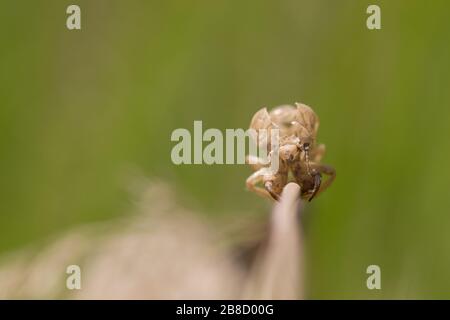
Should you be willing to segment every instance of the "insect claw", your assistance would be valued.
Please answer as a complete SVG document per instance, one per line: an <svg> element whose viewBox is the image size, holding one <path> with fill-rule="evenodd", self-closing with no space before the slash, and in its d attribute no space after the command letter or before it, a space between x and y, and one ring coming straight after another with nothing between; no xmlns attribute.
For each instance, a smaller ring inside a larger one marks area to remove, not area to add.
<svg viewBox="0 0 450 320"><path fill-rule="evenodd" d="M269 192L270 196L276 201L279 201L279 197L273 190L272 186L272 182L269 181L264 184L265 189Z"/></svg>
<svg viewBox="0 0 450 320"><path fill-rule="evenodd" d="M315 170L313 170L314 183L314 187L312 191L312 193L309 199L308 198L309 203L315 196L318 192L320 188L321 182L321 174Z"/></svg>

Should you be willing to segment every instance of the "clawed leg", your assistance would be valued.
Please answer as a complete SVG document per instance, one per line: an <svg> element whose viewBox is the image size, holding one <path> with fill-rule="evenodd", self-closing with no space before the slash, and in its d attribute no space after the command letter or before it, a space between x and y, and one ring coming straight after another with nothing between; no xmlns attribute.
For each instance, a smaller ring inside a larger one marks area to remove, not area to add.
<svg viewBox="0 0 450 320"><path fill-rule="evenodd" d="M314 186L311 192L311 195L309 199L308 200L309 202L313 199L320 189L321 183L321 175L316 169L312 169L311 173L313 177L314 181Z"/></svg>
<svg viewBox="0 0 450 320"><path fill-rule="evenodd" d="M315 167L311 172L314 182L314 187L312 191L311 190L311 195L308 201L310 201L318 194L326 189L333 181L335 177L335 171L332 167L325 165L314 164L313 166ZM321 144L315 147L312 158L315 163L319 163L324 155L326 150L325 144ZM321 185L322 179L322 173L328 175L329 177L323 185Z"/></svg>
<svg viewBox="0 0 450 320"><path fill-rule="evenodd" d="M273 188L273 184L272 181L266 181L264 184L265 189L275 201L279 201L280 196L276 193L275 192Z"/></svg>
<svg viewBox="0 0 450 320"><path fill-rule="evenodd" d="M334 168L330 166L326 165L318 164L313 164L312 167L313 167L314 187L311 197L309 199L310 202L315 196L319 194L325 190L331 185L334 180L336 176L336 172ZM321 183L321 174L324 174L330 177L323 183Z"/></svg>
<svg viewBox="0 0 450 320"><path fill-rule="evenodd" d="M254 192L259 195L266 198L273 198L270 192L266 189L259 186L258 185L258 184L263 182L264 176L264 175L268 174L268 168L261 168L248 177L246 181L246 185L249 190Z"/></svg>

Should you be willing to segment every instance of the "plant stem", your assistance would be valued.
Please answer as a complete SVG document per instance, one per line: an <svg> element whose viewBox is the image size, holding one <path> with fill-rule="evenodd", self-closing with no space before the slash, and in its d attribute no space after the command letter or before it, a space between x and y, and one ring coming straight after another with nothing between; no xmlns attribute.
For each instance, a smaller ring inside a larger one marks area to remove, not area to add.
<svg viewBox="0 0 450 320"><path fill-rule="evenodd" d="M303 299L303 281L302 277L303 263L303 244L301 232L299 214L303 208L303 202L300 198L300 187L294 183L289 183L283 190L280 201L274 205L271 217L267 243L258 254L254 262L244 289L244 298L251 299Z"/></svg>

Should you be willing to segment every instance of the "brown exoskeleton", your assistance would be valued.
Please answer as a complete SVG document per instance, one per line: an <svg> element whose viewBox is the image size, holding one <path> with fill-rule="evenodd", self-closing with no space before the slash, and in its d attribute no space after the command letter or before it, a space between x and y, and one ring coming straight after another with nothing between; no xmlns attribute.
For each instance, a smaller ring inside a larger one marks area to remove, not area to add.
<svg viewBox="0 0 450 320"><path fill-rule="evenodd" d="M296 103L296 106L285 105L277 107L269 113L266 108L259 110L253 117L250 124L250 128L256 130L265 129L269 131L275 128L279 130L279 147L278 151L279 163L276 173L261 159L253 155L247 156L247 161L255 171L246 181L248 189L253 191L262 196L278 200L285 185L292 180L299 184L301 188L301 197L310 201L332 183L336 175L335 170L331 166L320 164L321 159L325 152L325 145L316 143L316 138L319 125L319 119L313 110L304 104ZM262 139L257 134L255 142L261 147L262 141L271 153L269 140ZM330 177L322 184L322 173ZM257 185L261 183L263 187Z"/></svg>

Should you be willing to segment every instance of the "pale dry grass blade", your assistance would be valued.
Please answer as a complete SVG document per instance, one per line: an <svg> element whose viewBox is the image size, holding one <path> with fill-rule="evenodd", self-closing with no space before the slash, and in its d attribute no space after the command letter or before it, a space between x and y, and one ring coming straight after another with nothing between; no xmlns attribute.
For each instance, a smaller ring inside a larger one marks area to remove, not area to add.
<svg viewBox="0 0 450 320"><path fill-rule="evenodd" d="M267 243L261 250L255 260L251 271L248 277L243 297L247 299L299 299L303 298L302 287L302 237L300 233L299 222L299 212L302 208L303 204L299 197L300 193L300 187L294 183L290 183L284 189L279 203L274 206L271 218Z"/></svg>

